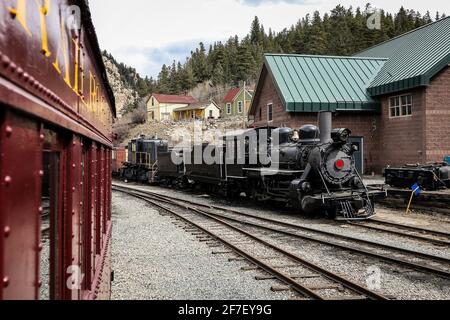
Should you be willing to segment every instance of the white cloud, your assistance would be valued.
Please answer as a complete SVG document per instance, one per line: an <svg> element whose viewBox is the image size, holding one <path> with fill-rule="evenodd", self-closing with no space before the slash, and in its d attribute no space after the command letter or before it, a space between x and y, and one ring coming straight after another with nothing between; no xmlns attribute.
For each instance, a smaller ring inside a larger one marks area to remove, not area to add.
<svg viewBox="0 0 450 320"><path fill-rule="evenodd" d="M247 34L252 20L256 14L267 30L271 28L278 31L295 23L307 14L319 10L322 14L329 11L339 3L345 6L364 7L367 0L360 3L350 0L189 0L90 0L90 6L101 47L111 52L118 60L135 67L140 73L155 76L163 63L169 64L174 60L183 60L200 40L206 43L225 39L236 34L240 36ZM406 6L424 13L429 10L434 18L435 11L450 13L450 3L437 0L420 1L416 0L410 0ZM397 0L372 0L372 7L382 8L389 12L396 12L404 2Z"/></svg>

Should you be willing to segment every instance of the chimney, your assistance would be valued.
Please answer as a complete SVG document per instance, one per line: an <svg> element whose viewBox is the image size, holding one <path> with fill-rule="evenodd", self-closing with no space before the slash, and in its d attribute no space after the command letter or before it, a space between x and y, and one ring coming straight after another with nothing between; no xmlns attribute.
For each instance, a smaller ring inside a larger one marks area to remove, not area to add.
<svg viewBox="0 0 450 320"><path fill-rule="evenodd" d="M331 134L332 132L332 112L328 111L322 111L320 112L319 113L319 120L320 138L320 142L323 144L332 142Z"/></svg>

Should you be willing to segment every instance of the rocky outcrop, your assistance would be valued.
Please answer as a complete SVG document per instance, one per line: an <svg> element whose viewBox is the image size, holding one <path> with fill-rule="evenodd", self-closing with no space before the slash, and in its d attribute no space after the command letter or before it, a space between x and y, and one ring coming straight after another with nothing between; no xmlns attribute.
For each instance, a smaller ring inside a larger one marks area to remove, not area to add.
<svg viewBox="0 0 450 320"><path fill-rule="evenodd" d="M138 100L139 96L136 90L127 86L122 80L120 75L119 70L114 62L109 58L104 56L103 58L107 73L109 81L113 91L116 100L116 104L117 114L120 119L127 109L132 106L135 105Z"/></svg>

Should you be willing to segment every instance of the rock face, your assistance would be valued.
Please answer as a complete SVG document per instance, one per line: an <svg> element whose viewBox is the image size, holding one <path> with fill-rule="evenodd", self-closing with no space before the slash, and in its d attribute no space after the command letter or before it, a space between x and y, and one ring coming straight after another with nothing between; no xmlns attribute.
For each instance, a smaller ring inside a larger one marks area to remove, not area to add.
<svg viewBox="0 0 450 320"><path fill-rule="evenodd" d="M118 118L122 117L127 107L134 105L137 101L139 97L138 93L132 88L128 87L122 80L118 69L114 62L107 57L104 56L103 58L107 73L108 79L112 88L116 101L116 105Z"/></svg>
<svg viewBox="0 0 450 320"><path fill-rule="evenodd" d="M237 119L223 119L207 121L155 121L133 127L129 129L129 133L125 139L119 144L123 145L127 145L128 141L141 135L144 135L150 137L157 137L163 139L168 140L170 147L187 147L193 144L204 143L218 143L222 135L228 131L233 131L247 128L247 124L246 119L242 118Z"/></svg>

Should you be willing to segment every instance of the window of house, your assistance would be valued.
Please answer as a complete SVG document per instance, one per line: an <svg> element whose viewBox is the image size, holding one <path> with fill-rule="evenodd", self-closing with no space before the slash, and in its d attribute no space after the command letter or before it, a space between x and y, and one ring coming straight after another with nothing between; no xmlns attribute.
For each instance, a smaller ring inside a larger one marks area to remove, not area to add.
<svg viewBox="0 0 450 320"><path fill-rule="evenodd" d="M260 107L259 112L259 120L262 120L262 110Z"/></svg>
<svg viewBox="0 0 450 320"><path fill-rule="evenodd" d="M155 100L156 99L152 98L152 107L156 106L155 105Z"/></svg>
<svg viewBox="0 0 450 320"><path fill-rule="evenodd" d="M213 112L211 109L209 112L209 118L213 118Z"/></svg>
<svg viewBox="0 0 450 320"><path fill-rule="evenodd" d="M243 103L242 101L238 101L238 113L243 113Z"/></svg>
<svg viewBox="0 0 450 320"><path fill-rule="evenodd" d="M227 113L229 116L232 112L232 107L231 103L227 103L226 108Z"/></svg>
<svg viewBox="0 0 450 320"><path fill-rule="evenodd" d="M267 116L268 122L273 121L273 104L271 103L267 105Z"/></svg>
<svg viewBox="0 0 450 320"><path fill-rule="evenodd" d="M411 116L412 114L412 95L402 95L404 96L399 96L391 97L390 100L390 118Z"/></svg>
<svg viewBox="0 0 450 320"><path fill-rule="evenodd" d="M162 113L161 116L162 120L170 120L170 113Z"/></svg>

